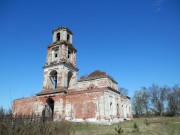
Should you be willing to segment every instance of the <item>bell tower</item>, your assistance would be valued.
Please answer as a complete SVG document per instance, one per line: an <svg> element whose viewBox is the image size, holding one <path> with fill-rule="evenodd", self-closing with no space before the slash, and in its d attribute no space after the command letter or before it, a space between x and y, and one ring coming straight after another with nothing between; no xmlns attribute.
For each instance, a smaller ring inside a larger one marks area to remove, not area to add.
<svg viewBox="0 0 180 135"><path fill-rule="evenodd" d="M72 43L72 38L73 34L68 28L64 27L60 27L52 31L53 37L53 41L47 48L47 53L46 62L43 68L44 68L43 88L43 91L59 90L64 89L73 89L75 84L77 83L77 75L78 69L76 63L76 52L77 52Z"/></svg>

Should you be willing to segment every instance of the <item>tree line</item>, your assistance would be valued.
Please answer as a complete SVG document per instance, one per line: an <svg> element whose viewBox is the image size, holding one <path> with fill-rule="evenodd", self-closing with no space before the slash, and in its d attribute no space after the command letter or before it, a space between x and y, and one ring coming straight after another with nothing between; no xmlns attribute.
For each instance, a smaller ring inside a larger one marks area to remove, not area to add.
<svg viewBox="0 0 180 135"><path fill-rule="evenodd" d="M174 87L166 87L168 86L160 87L160 86L156 84L152 84L152 86L148 87L142 87L138 90L135 91L133 96L131 100L132 102L132 107L134 115L138 117L139 116L144 116L142 115L150 116L148 115L165 116L176 116L180 115L180 87L177 85L172 86Z"/></svg>

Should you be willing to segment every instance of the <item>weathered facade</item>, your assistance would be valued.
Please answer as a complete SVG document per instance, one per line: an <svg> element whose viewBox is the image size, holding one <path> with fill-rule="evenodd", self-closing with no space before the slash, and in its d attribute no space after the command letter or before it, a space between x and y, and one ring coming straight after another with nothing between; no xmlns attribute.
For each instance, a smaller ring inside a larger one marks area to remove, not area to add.
<svg viewBox="0 0 180 135"><path fill-rule="evenodd" d="M47 55L46 62L44 66L44 74L42 90L41 92L36 94L36 96L28 98L16 99L13 104L13 113L17 115L19 114L32 115L30 114L43 115L46 117L51 117L55 120L59 120L63 118L73 121L85 121L98 122L102 121L109 122L118 121L124 119L128 119L132 118L131 105L129 98L121 95L118 91L117 82L111 77L105 74L107 72L96 71L87 76L81 77L79 81L77 78L78 69L76 63L76 50L72 43L72 39L73 33L69 29L64 27L61 27L53 30L53 42L48 46L47 51Z"/></svg>

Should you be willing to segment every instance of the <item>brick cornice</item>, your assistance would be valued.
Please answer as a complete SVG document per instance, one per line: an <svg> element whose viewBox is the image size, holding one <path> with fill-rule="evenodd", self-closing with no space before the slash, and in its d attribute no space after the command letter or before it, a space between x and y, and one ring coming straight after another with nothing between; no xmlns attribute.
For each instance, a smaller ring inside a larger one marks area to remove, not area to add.
<svg viewBox="0 0 180 135"><path fill-rule="evenodd" d="M53 30L52 31L53 34L54 32L55 31L63 29L66 29L68 33L72 34L73 36L73 32L69 29L67 27L61 26L63 27L59 27Z"/></svg>
<svg viewBox="0 0 180 135"><path fill-rule="evenodd" d="M49 65L44 65L43 69L44 67L44 69L47 68L60 65L63 65L75 71L79 71L79 69L73 66L69 63L65 62L56 62L58 63L53 63Z"/></svg>
<svg viewBox="0 0 180 135"><path fill-rule="evenodd" d="M101 76L89 78L81 79L77 81L80 82L92 80L104 78L107 78L111 80L115 83L118 84L114 79L107 75L105 76Z"/></svg>
<svg viewBox="0 0 180 135"><path fill-rule="evenodd" d="M110 87L104 87L102 88L89 89L83 90L74 90L68 91L67 89L67 94L72 95L77 94L90 93L99 92L108 91L109 90L114 92L118 94L120 94L119 91L116 90Z"/></svg>
<svg viewBox="0 0 180 135"><path fill-rule="evenodd" d="M60 40L62 41L58 41L51 43L52 44L48 45L48 48L55 47L53 46L63 45L63 44L67 46L71 49L75 51L76 53L77 51L73 44L70 43L64 40Z"/></svg>
<svg viewBox="0 0 180 135"><path fill-rule="evenodd" d="M53 90L49 91L43 91L36 94L38 96L47 95L61 93L65 93L66 94L67 93L66 90Z"/></svg>
<svg viewBox="0 0 180 135"><path fill-rule="evenodd" d="M39 96L46 95L54 94L63 93L69 95L73 95L80 94L89 93L100 92L109 91L109 90L114 92L120 95L119 91L116 90L112 88L108 87L105 87L101 88L90 89L82 90L72 90L74 89L70 90L64 89L58 90L44 91L40 92L35 95Z"/></svg>

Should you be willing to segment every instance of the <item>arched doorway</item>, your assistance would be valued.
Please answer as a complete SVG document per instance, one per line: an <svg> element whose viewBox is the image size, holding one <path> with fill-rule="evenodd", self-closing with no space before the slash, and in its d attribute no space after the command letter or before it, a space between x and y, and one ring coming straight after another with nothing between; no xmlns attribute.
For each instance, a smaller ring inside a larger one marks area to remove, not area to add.
<svg viewBox="0 0 180 135"><path fill-rule="evenodd" d="M52 98L48 98L46 101L45 108L45 117L48 118L53 118L54 108L54 100Z"/></svg>

